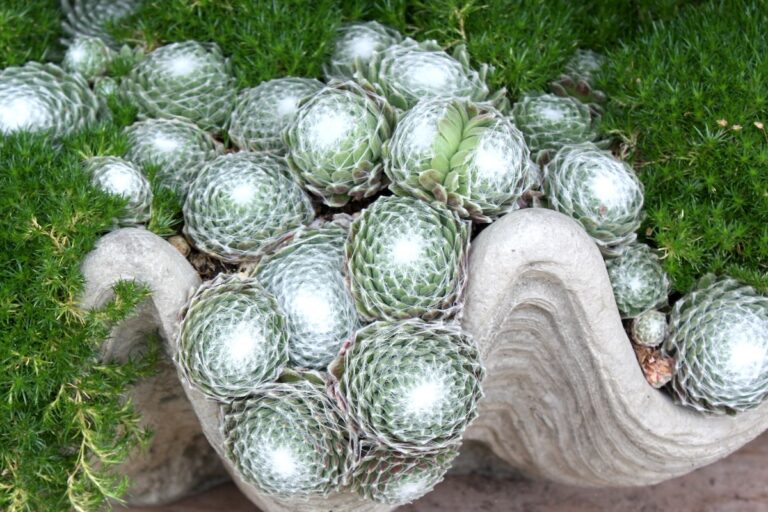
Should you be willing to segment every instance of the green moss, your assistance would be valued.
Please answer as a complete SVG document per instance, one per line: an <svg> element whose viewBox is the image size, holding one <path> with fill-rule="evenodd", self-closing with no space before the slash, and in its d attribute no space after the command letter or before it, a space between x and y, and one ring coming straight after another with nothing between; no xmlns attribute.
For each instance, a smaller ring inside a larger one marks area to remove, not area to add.
<svg viewBox="0 0 768 512"><path fill-rule="evenodd" d="M0 68L15 65L21 65L30 60L40 61L56 57L61 54L61 48L58 42L61 35L60 22L59 0L3 0L0 4Z"/></svg>

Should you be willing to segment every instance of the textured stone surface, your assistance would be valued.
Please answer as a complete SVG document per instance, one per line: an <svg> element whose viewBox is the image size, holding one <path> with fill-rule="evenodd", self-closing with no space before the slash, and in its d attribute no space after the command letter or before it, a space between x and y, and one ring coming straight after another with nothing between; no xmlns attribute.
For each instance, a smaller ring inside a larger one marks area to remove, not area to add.
<svg viewBox="0 0 768 512"><path fill-rule="evenodd" d="M724 457L768 428L768 403L735 417L707 416L674 404L668 396L646 384L619 317L604 264L595 244L572 219L545 209L527 209L510 213L487 228L473 242L464 326L475 335L488 371L478 419L465 438L487 443L496 455L527 474L578 486L622 486L645 485L673 478Z"/></svg>

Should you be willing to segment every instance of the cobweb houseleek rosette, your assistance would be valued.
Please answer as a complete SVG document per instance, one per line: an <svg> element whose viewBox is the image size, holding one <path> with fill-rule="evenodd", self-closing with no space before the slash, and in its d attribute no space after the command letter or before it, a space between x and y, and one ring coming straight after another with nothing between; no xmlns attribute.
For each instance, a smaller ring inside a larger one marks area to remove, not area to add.
<svg viewBox="0 0 768 512"><path fill-rule="evenodd" d="M176 356L182 376L195 388L210 397L224 401L249 395L262 384L276 379L288 362L287 348L289 333L285 318L273 296L266 291L255 279L236 274L230 275L220 274L217 278L202 285L192 298L181 323Z"/></svg>
<svg viewBox="0 0 768 512"><path fill-rule="evenodd" d="M389 188L398 195L410 195L424 200L445 203L462 217L485 223L517 207L522 194L534 185L530 152L521 133L508 119L493 107L455 99L433 99L420 102L400 119L392 137L384 146L384 169L391 183Z"/></svg>
<svg viewBox="0 0 768 512"><path fill-rule="evenodd" d="M623 254L606 262L607 269L617 305L622 318L634 318L647 311L667 304L669 289L669 279L662 267L658 257L647 244L636 242L629 244Z"/></svg>
<svg viewBox="0 0 768 512"><path fill-rule="evenodd" d="M314 496L324 496L339 489L351 463L356 457L356 437L346 428L338 407L326 393L323 387L304 380L288 383L274 383L262 385L249 398L235 401L225 406L222 427L226 455L234 464L243 480L255 486L265 494L289 498L304 498Z"/></svg>
<svg viewBox="0 0 768 512"><path fill-rule="evenodd" d="M673 398L681 404L703 412L715 414L732 414L757 407L768 397L768 297L759 294L751 287L729 278L717 279L710 275L702 279L696 288L676 302L670 317L668 336L663 346L663 354L675 358L675 371L671 384Z"/></svg>
<svg viewBox="0 0 768 512"><path fill-rule="evenodd" d="M405 455L433 454L449 448L456 448L465 429L477 417L477 402L482 396L481 384L484 374L476 345L472 339L458 324L437 322L430 323L412 319L398 322L379 321L361 328L328 369L336 380L332 390L349 420L364 438Z"/></svg>
<svg viewBox="0 0 768 512"><path fill-rule="evenodd" d="M450 317L458 313L466 275L466 262L469 246L470 223L462 220L444 205L437 203L428 203L411 197L381 197L361 213L352 224L346 245L347 271L349 285L359 313L366 320L385 319L390 320L420 317L425 320Z"/></svg>
<svg viewBox="0 0 768 512"><path fill-rule="evenodd" d="M636 231L640 226L643 216L643 186L629 166L591 143L562 147L544 167L544 180L546 197L550 207L577 220L594 240L605 256L618 256L626 250L627 245L636 239Z"/></svg>
<svg viewBox="0 0 768 512"><path fill-rule="evenodd" d="M337 36L334 42L334 50L329 62L324 68L326 79L351 79L357 70L363 66L367 66L375 53L383 51L392 45L401 41L403 37L398 31L374 21L363 22L345 23L337 29Z"/></svg>
<svg viewBox="0 0 768 512"><path fill-rule="evenodd" d="M455 447L449 447L434 453L419 453L415 455L407 455L381 447L368 449L353 468L350 478L352 488L360 495L375 502L396 505L404 505L420 498L433 490L443 479L459 452Z"/></svg>
<svg viewBox="0 0 768 512"><path fill-rule="evenodd" d="M511 113L516 126L522 131L529 146L537 161L542 161L551 157L554 152L566 145L576 144L593 141L598 137L595 121L588 106L573 98L541 93L526 93L512 106Z"/></svg>
<svg viewBox="0 0 768 512"><path fill-rule="evenodd" d="M125 227L138 226L148 222L151 214L151 205L153 196L150 184L138 167L130 162L118 157L104 156L97 156L86 159L85 170L90 175L92 184L105 192L122 197L127 199L127 203L122 214L114 220L116 226Z"/></svg>
<svg viewBox="0 0 768 512"><path fill-rule="evenodd" d="M142 0L61 0L61 5L64 16L62 23L63 31L72 37L82 35L96 37L111 45L116 45L108 31L109 25L127 17L137 11Z"/></svg>
<svg viewBox="0 0 768 512"><path fill-rule="evenodd" d="M450 56L434 40L418 42L408 37L401 42L390 46L383 51L374 53L367 66L360 66L355 78L365 83L369 83L395 107L405 111L416 105L421 99L446 98L457 98L489 103L504 111L507 107L506 90L501 89L492 94L486 83L486 76L490 68L483 63L478 72L470 66L468 54L465 45L457 45Z"/></svg>
<svg viewBox="0 0 768 512"><path fill-rule="evenodd" d="M152 166L156 168L156 178L159 183L175 191L183 198L191 183L205 164L212 160L223 152L223 146L209 134L190 122L174 119L149 119L135 123L124 129L128 145L125 158L145 168Z"/></svg>
<svg viewBox="0 0 768 512"><path fill-rule="evenodd" d="M112 50L99 38L87 36L77 36L67 49L61 66L69 72L76 72L82 74L87 80L92 80L96 77L105 73L107 68L114 56Z"/></svg>
<svg viewBox="0 0 768 512"><path fill-rule="evenodd" d="M639 345L649 347L656 347L662 344L667 336L668 326L666 314L656 310L649 310L639 315L633 319L631 326L631 333L632 341Z"/></svg>
<svg viewBox="0 0 768 512"><path fill-rule="evenodd" d="M348 339L361 324L352 298L345 284L344 269L344 248L350 220L347 216L342 216L331 222L316 222L305 228L301 228L275 252L263 258L251 273L274 295L285 314L289 328L289 356L292 364L302 368L325 369L338 353L344 341Z"/></svg>
<svg viewBox="0 0 768 512"><path fill-rule="evenodd" d="M239 152L222 155L206 164L190 186L183 208L185 223L183 231L198 249L224 261L235 263L259 257L299 227L312 221L314 212L310 199L292 177L283 158L266 153Z"/></svg>
<svg viewBox="0 0 768 512"><path fill-rule="evenodd" d="M242 90L238 96L228 124L228 133L231 140L241 149L254 151L263 150L272 150L285 151L286 147L281 137L282 131L296 115L300 100L319 91L324 85L316 79L286 77L263 82L255 87Z"/></svg>
<svg viewBox="0 0 768 512"><path fill-rule="evenodd" d="M311 96L303 99L294 118L283 133L284 141L288 147L288 162L306 189L322 198L323 202L330 207L340 207L352 200L358 200L372 196L386 185L384 181L381 160L382 145L390 136L395 121L394 112L383 98L349 80L348 82L333 82Z"/></svg>
<svg viewBox="0 0 768 512"><path fill-rule="evenodd" d="M37 133L48 132L55 137L71 134L95 123L99 119L100 102L90 89L86 80L80 74L68 73L56 65L47 63L28 62L23 66L6 68L0 71L0 134L23 132Z"/></svg>
<svg viewBox="0 0 768 512"><path fill-rule="evenodd" d="M229 117L236 99L235 80L231 73L229 60L224 57L219 47L214 43L201 43L194 41L186 41L162 46L149 53L122 80L121 89L126 100L138 108L140 118L179 118L189 120L207 130L220 130Z"/></svg>

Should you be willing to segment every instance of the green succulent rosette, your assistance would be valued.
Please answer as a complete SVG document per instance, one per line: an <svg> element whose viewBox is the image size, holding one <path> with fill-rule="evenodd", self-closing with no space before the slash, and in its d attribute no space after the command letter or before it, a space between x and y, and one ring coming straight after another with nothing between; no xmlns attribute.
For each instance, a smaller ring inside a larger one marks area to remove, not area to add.
<svg viewBox="0 0 768 512"><path fill-rule="evenodd" d="M656 347L662 344L666 338L668 329L667 318L665 314L656 310L649 310L639 315L632 320L631 329L632 340L639 345L649 347Z"/></svg>
<svg viewBox="0 0 768 512"><path fill-rule="evenodd" d="M517 127L522 131L533 154L540 161L548 158L563 146L593 141L598 137L595 120L588 106L573 98L541 93L527 93L512 106L511 114Z"/></svg>
<svg viewBox="0 0 768 512"><path fill-rule="evenodd" d="M634 242L627 247L623 254L615 258L607 260L606 265L617 305L622 318L634 318L647 311L667 305L669 290L669 279L662 267L658 257L648 245L638 242Z"/></svg>
<svg viewBox="0 0 768 512"><path fill-rule="evenodd" d="M289 173L284 159L270 154L241 152L222 155L206 164L190 186L183 208L185 234L199 250L227 262L235 263L258 258L300 226L311 222L314 217L314 210L310 199Z"/></svg>
<svg viewBox="0 0 768 512"><path fill-rule="evenodd" d="M150 119L136 122L124 130L128 145L125 158L143 167L156 167L156 179L160 184L173 190L183 198L190 185L205 164L223 153L223 147L211 135L190 122L174 119Z"/></svg>
<svg viewBox="0 0 768 512"><path fill-rule="evenodd" d="M446 318L456 315L461 310L461 301L466 275L466 263L469 246L470 223L462 220L453 212L440 203L428 203L411 197L381 197L361 213L352 224L346 246L347 270L349 285L359 313L365 320L419 318L425 319Z"/></svg>
<svg viewBox="0 0 768 512"><path fill-rule="evenodd" d="M577 220L593 238L605 256L617 256L623 253L628 245L636 239L636 232L643 218L643 186L629 166L591 143L562 147L544 167L544 179L545 191L550 207Z"/></svg>
<svg viewBox="0 0 768 512"><path fill-rule="evenodd" d="M384 146L384 170L391 183L390 188L395 194L413 196L424 200L445 203L462 217L486 223L517 207L524 193L534 185L530 152L520 131L503 115L493 107L455 99L434 99L420 102L400 119L392 137Z"/></svg>
<svg viewBox="0 0 768 512"><path fill-rule="evenodd" d="M679 403L705 413L720 414L732 414L758 407L768 395L768 297L758 293L751 287L730 278L716 278L710 275L703 277L695 289L676 302L670 316L669 333L663 346L664 355L675 358L675 371L671 384L672 397Z"/></svg>
<svg viewBox="0 0 768 512"><path fill-rule="evenodd" d="M230 71L230 64L215 43L200 43L193 40L161 46L145 56L122 81L121 88L126 100L138 108L140 118L171 118L188 120L207 130L220 130L229 118L236 99L235 80Z"/></svg>
<svg viewBox="0 0 768 512"><path fill-rule="evenodd" d="M108 31L109 25L127 17L136 12L143 0L60 0L63 13L62 28L72 38L83 35L98 38L112 46L116 44Z"/></svg>
<svg viewBox="0 0 768 512"><path fill-rule="evenodd" d="M412 319L398 322L380 321L362 327L329 368L336 381L332 389L348 419L361 435L370 442L405 455L416 456L428 453L439 453L449 448L456 448L466 428L477 417L477 402L482 396L481 382L485 374L475 342L456 324L435 322L429 323Z"/></svg>
<svg viewBox="0 0 768 512"><path fill-rule="evenodd" d="M285 315L290 329L289 352L291 363L297 367L322 370L336 357L342 345L361 324L352 297L345 284L344 269L344 248L348 233L349 220L345 215L331 222L317 222L308 227L299 229L294 236L273 253L262 259L252 273L276 298Z"/></svg>
<svg viewBox="0 0 768 512"><path fill-rule="evenodd" d="M595 76L601 69L605 60L603 56L591 50L578 49L566 65L564 71L557 80L550 83L550 89L555 95L566 97L572 97L589 106L594 117L602 115L602 109L600 105L606 101L607 97L602 91L595 89Z"/></svg>
<svg viewBox="0 0 768 512"><path fill-rule="evenodd" d="M127 202L123 214L114 221L116 226L123 227L139 226L147 223L150 219L152 198L153 197L150 184L139 169L134 164L121 158L108 156L97 156L86 159L85 166L86 172L90 175L92 184L105 192L125 198Z"/></svg>
<svg viewBox="0 0 768 512"><path fill-rule="evenodd" d="M99 76L94 79L93 86L93 93L103 101L105 101L111 96L117 96L119 93L119 85L118 81L111 77L107 76Z"/></svg>
<svg viewBox="0 0 768 512"><path fill-rule="evenodd" d="M356 458L357 444L354 435L345 427L340 411L321 386L305 380L298 380L290 383L275 383L262 385L249 398L235 401L225 407L222 428L226 454L244 481L255 486L261 493L286 498L303 498L326 495L339 489L351 463Z"/></svg>
<svg viewBox="0 0 768 512"><path fill-rule="evenodd" d="M355 466L351 474L351 484L357 493L372 501L393 505L403 505L416 500L430 492L444 477L459 452L452 446L434 453L420 453L416 455L407 455L380 447L368 451Z"/></svg>
<svg viewBox="0 0 768 512"><path fill-rule="evenodd" d="M333 82L313 95L302 100L297 113L283 134L288 150L288 162L306 189L322 198L323 202L330 207L342 207L350 201L370 197L386 186L381 159L383 143L390 137L395 121L394 112L383 98L349 80L348 82Z"/></svg>
<svg viewBox="0 0 768 512"><path fill-rule="evenodd" d="M377 52L381 52L402 40L402 36L398 31L374 21L343 23L338 29L333 52L329 62L325 67L325 74L328 79L352 79L357 69L368 65Z"/></svg>
<svg viewBox="0 0 768 512"><path fill-rule="evenodd" d="M405 111L416 105L421 99L446 98L456 98L489 103L504 111L507 107L506 92L504 88L492 94L485 82L489 67L483 63L478 72L470 66L468 53L464 45L456 46L452 55L447 54L434 40L419 42L409 38L390 46L383 51L374 53L367 66L361 66L356 75L356 79L369 83L395 107Z"/></svg>
<svg viewBox="0 0 768 512"><path fill-rule="evenodd" d="M96 122L100 115L100 102L90 89L86 80L80 74L70 74L53 64L43 64L35 62L28 62L23 66L6 68L0 71L0 134L9 134L19 132L28 132L32 133L47 132L56 137L72 134Z"/></svg>
<svg viewBox="0 0 768 512"><path fill-rule="evenodd" d="M175 357L182 375L191 386L208 396L223 401L252 394L262 384L275 380L289 361L287 349L289 334L285 318L273 296L266 291L255 279L237 275L220 274L217 278L202 285L192 298L181 324Z"/></svg>
<svg viewBox="0 0 768 512"><path fill-rule="evenodd" d="M241 149L254 151L265 150L285 151L286 147L281 137L281 133L290 123L296 114L300 100L315 93L323 88L323 84L317 80L304 78L286 77L263 82L255 87L242 90L239 94L229 122L228 131L230 139Z"/></svg>
<svg viewBox="0 0 768 512"><path fill-rule="evenodd" d="M99 38L87 36L77 36L67 49L62 64L63 68L70 72L76 72L82 74L87 80L93 80L98 76L104 74L113 57L113 52L105 42Z"/></svg>

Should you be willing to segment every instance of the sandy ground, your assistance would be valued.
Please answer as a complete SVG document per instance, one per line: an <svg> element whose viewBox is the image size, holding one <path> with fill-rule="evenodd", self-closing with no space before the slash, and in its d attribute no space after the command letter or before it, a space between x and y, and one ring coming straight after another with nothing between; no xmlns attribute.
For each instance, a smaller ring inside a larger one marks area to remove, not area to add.
<svg viewBox="0 0 768 512"><path fill-rule="evenodd" d="M665 511L717 512L768 512L768 432L731 456L717 463L682 477L655 486L625 489L590 490L545 482L511 478L496 479L479 476L450 476L431 493L417 502L398 510L405 512L465 512L469 511L490 512L570 512L619 511L658 512ZM256 508L246 500L232 484L226 484L166 507L128 509L132 512L258 512Z"/></svg>

